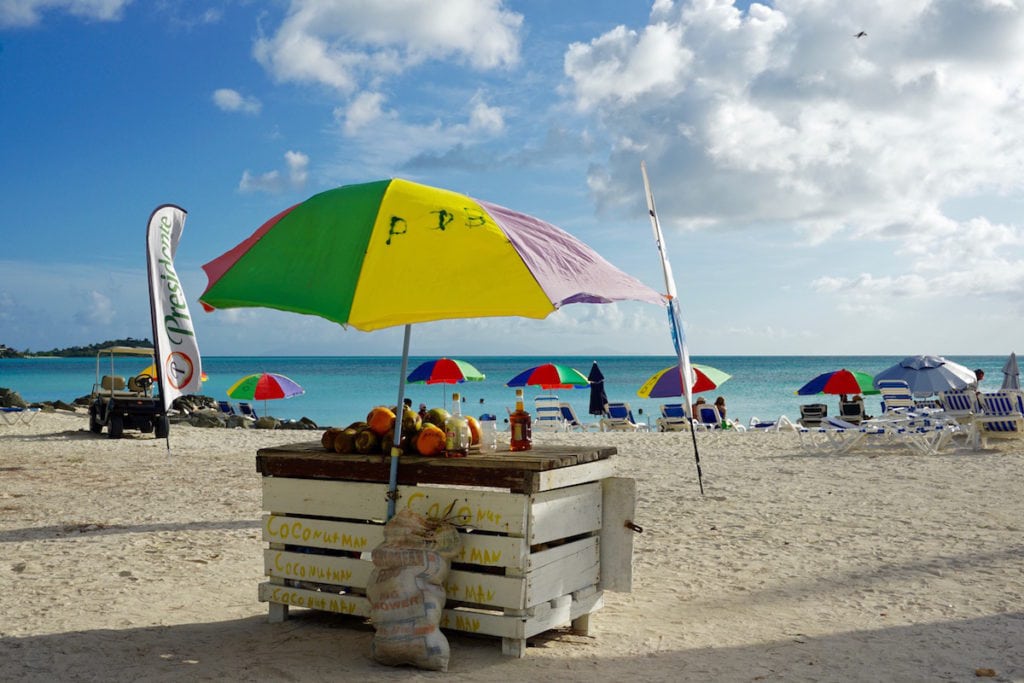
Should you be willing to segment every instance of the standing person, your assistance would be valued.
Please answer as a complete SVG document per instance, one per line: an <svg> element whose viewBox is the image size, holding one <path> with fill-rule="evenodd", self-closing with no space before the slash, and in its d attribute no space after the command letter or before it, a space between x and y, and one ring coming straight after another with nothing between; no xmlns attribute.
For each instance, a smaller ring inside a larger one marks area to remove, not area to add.
<svg viewBox="0 0 1024 683"><path fill-rule="evenodd" d="M983 369L978 368L974 370L976 380L969 386L973 388L978 392L979 388L980 382L984 379L985 373Z"/></svg>

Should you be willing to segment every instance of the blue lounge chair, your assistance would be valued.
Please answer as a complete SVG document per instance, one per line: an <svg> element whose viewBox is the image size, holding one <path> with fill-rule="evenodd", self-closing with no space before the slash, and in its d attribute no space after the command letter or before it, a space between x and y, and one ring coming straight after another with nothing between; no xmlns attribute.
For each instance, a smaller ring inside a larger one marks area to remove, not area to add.
<svg viewBox="0 0 1024 683"><path fill-rule="evenodd" d="M219 411L223 414L228 416L233 415L237 415L235 410L231 403L225 400L218 400L217 402Z"/></svg>
<svg viewBox="0 0 1024 683"><path fill-rule="evenodd" d="M978 440L982 447L988 447L988 439L993 438L1021 438L1024 434L1024 414L1022 414L1017 392L1009 391L1002 391L991 393L984 393L979 396L981 405L983 410L982 415L976 418L976 426L978 430Z"/></svg>
<svg viewBox="0 0 1024 683"><path fill-rule="evenodd" d="M594 430L599 430L600 426L594 423L584 423L580 421L572 405L566 402L561 402L559 405L562 417L567 426L567 430L585 431Z"/></svg>
<svg viewBox="0 0 1024 683"><path fill-rule="evenodd" d="M681 403L674 403L660 405L661 417L656 419L657 430L661 432L674 431L687 431L691 426L691 420L687 415Z"/></svg>
<svg viewBox="0 0 1024 683"><path fill-rule="evenodd" d="M240 411L243 416L248 417L255 420L258 416L255 411L249 403L240 401L238 405Z"/></svg>
<svg viewBox="0 0 1024 683"><path fill-rule="evenodd" d="M815 403L813 404L804 404L799 406L800 412L800 417L797 422L803 427L818 427L827 419L827 405L822 403Z"/></svg>
<svg viewBox="0 0 1024 683"><path fill-rule="evenodd" d="M876 385L880 392L883 412L887 414L913 411L916 407L916 402L907 382L903 380L881 380Z"/></svg>
<svg viewBox="0 0 1024 683"><path fill-rule="evenodd" d="M600 421L601 431L636 431L642 428L635 420L630 405L624 402L610 402L605 405L605 415Z"/></svg>

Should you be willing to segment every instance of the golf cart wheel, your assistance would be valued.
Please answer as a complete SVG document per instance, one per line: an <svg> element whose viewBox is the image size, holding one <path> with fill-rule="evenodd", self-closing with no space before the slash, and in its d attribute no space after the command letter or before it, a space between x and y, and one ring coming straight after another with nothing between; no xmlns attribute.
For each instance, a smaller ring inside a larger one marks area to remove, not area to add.
<svg viewBox="0 0 1024 683"><path fill-rule="evenodd" d="M108 436L112 439L118 439L122 437L124 429L123 417L120 415L112 415L109 420L108 429Z"/></svg>
<svg viewBox="0 0 1024 683"><path fill-rule="evenodd" d="M161 415L156 418L155 427L155 438L160 439L166 438L169 434L169 421L167 415Z"/></svg>
<svg viewBox="0 0 1024 683"><path fill-rule="evenodd" d="M89 417L89 429L92 433L97 434L102 434L103 425L99 421L95 410L90 410Z"/></svg>

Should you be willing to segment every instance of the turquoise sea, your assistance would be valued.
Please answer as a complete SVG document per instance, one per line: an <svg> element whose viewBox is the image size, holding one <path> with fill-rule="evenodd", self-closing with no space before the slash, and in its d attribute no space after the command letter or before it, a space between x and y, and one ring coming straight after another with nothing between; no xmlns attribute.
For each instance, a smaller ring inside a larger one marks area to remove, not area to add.
<svg viewBox="0 0 1024 683"><path fill-rule="evenodd" d="M401 357L215 357L203 357L203 369L208 375L203 394L226 400L226 390L243 375L265 371L285 374L305 388L305 394L289 399L256 403L257 411L283 419L308 417L321 426L346 424L364 417L373 405L394 405L397 397ZM564 363L587 375L595 359L604 375L609 400L629 402L638 420L652 420L659 415L659 405L672 399L639 399L635 392L650 375L676 362L672 356L548 357L499 356L463 357L486 375L486 380L455 385L407 385L406 394L416 405L441 406L443 401L450 403L453 390L464 395L463 413L475 415L487 412L499 415L499 424L514 401L514 390L503 384L524 369L547 362ZM799 415L798 404L812 402L812 398L794 395L798 388L819 373L841 368L876 373L900 361L903 356L693 356L692 362L711 365L733 376L717 390L703 394L711 403L718 394L726 398L729 416L747 423L751 416L772 420L783 414L795 420ZM96 373L95 358L41 358L33 359L0 359L0 386L15 390L28 402L60 400L69 402L90 392ZM987 372L982 389L995 390L1002 384L1005 356L949 356L950 360ZM589 421L589 389L548 392L529 386L524 390L529 408L535 395L552 392L572 404L583 421ZM868 413L878 410L877 397L866 397ZM138 368L117 366L126 375L143 370L141 362ZM428 357L411 357L408 372ZM837 402L836 397L821 397L831 406Z"/></svg>

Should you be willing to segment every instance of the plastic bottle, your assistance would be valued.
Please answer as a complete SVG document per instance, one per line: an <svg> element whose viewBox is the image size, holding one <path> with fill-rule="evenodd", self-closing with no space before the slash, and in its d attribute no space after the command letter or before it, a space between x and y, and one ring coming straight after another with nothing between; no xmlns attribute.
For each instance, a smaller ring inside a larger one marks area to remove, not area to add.
<svg viewBox="0 0 1024 683"><path fill-rule="evenodd" d="M471 434L468 422L461 414L461 403L459 394L454 392L452 402L452 411L445 423L446 440L445 445L445 457L464 457L468 455L471 438Z"/></svg>
<svg viewBox="0 0 1024 683"><path fill-rule="evenodd" d="M523 389L516 389L516 410L510 415L509 419L511 435L510 446L510 451L523 451L532 449L532 419L529 413L524 409Z"/></svg>
<svg viewBox="0 0 1024 683"><path fill-rule="evenodd" d="M479 421L481 434L480 441L480 449L481 453L494 453L497 449L497 437L496 420L491 416L487 416L483 419L486 416L480 416L483 418Z"/></svg>

